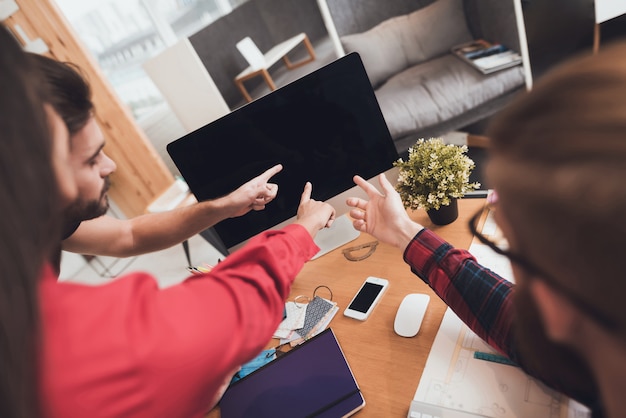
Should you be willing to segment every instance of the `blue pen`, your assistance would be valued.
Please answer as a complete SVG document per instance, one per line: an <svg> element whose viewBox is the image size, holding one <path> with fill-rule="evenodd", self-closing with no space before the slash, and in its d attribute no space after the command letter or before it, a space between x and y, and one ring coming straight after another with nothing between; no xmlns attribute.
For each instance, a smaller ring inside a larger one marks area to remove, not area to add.
<svg viewBox="0 0 626 418"><path fill-rule="evenodd" d="M487 361L508 365L514 366L518 367L518 365L507 357L502 355L477 351L474 354L474 358Z"/></svg>

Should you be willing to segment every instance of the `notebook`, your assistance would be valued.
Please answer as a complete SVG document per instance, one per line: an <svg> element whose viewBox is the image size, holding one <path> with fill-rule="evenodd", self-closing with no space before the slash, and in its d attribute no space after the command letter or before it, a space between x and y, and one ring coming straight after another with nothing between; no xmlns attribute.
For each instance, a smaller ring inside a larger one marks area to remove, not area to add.
<svg viewBox="0 0 626 418"><path fill-rule="evenodd" d="M278 416L293 417L320 417L325 418L348 417L364 407L365 401L332 329L329 328L230 386L220 401L221 418L251 417L260 418L274 418Z"/></svg>

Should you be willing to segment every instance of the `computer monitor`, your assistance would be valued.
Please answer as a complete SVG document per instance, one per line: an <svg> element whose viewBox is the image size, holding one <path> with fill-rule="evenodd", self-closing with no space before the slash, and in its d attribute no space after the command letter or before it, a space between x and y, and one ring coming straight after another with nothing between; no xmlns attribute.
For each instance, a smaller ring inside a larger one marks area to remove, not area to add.
<svg viewBox="0 0 626 418"><path fill-rule="evenodd" d="M278 185L278 196L261 211L252 211L243 216L224 220L214 227L227 250L232 251L253 236L265 230L281 226L294 218L305 183L309 181L313 184L312 199L327 201L354 187L353 176L357 173L368 180L391 168L398 155L359 55L355 53L343 57L218 119L168 145L167 150L191 190L199 201L222 197L279 162L284 169L270 180ZM335 226L317 235L316 242L322 249L320 255L358 236L346 215L335 221ZM331 201L339 216L346 212L348 208L336 199ZM349 234L344 240L341 234Z"/></svg>

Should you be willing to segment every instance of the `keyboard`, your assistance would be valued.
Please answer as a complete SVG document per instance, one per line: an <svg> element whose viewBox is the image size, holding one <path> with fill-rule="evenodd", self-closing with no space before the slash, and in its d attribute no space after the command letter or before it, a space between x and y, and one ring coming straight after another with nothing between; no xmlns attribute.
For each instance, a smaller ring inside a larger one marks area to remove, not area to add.
<svg viewBox="0 0 626 418"><path fill-rule="evenodd" d="M457 410L447 408L440 406L413 400L411 403L407 418L475 418L486 417L483 415L479 415Z"/></svg>

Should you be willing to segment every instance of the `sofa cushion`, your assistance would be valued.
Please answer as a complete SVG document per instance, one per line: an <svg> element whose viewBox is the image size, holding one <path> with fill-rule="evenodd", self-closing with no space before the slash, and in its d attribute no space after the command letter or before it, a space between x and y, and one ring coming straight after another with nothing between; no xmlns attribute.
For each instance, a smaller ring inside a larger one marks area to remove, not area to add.
<svg viewBox="0 0 626 418"><path fill-rule="evenodd" d="M522 66L513 67L487 75L482 75L472 67L451 54L443 56L409 68L391 78L375 92L384 117L393 139L446 121L504 94L512 91L524 85L524 76Z"/></svg>
<svg viewBox="0 0 626 418"><path fill-rule="evenodd" d="M472 40L472 36L468 29L464 14L462 0L437 0L433 3L409 14L392 18L381 23L366 32L348 35L341 37L342 45L346 53L356 52L360 54L372 85L376 87L395 74L402 71L408 67L449 52L453 46Z"/></svg>

